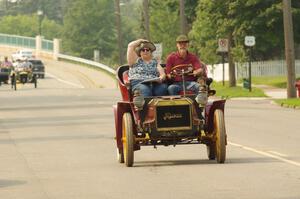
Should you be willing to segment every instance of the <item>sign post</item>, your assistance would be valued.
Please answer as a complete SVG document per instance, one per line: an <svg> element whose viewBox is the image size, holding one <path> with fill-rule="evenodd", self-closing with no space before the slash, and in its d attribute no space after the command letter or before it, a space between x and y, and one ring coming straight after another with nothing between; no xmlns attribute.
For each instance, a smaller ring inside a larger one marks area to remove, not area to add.
<svg viewBox="0 0 300 199"><path fill-rule="evenodd" d="M219 39L218 42L218 48L217 50L220 54L221 52L222 58L222 84L224 87L225 83L225 56L227 52L228 54L228 39Z"/></svg>
<svg viewBox="0 0 300 199"><path fill-rule="evenodd" d="M163 50L162 43L156 43L154 44L156 48L156 49L153 53L153 57L157 59L157 60L161 60Z"/></svg>
<svg viewBox="0 0 300 199"><path fill-rule="evenodd" d="M249 46L249 64L248 71L249 75L248 73L249 80L248 78L249 84L248 88L250 93L252 91L251 80L251 70L252 54L252 47L255 46L255 37L253 36L246 36L245 39L245 44L248 48Z"/></svg>

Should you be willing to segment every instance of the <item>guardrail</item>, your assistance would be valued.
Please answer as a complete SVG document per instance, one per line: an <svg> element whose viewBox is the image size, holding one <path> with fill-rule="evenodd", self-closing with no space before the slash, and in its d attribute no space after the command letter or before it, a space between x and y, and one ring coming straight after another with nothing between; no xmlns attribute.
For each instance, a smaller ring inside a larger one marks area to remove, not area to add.
<svg viewBox="0 0 300 199"><path fill-rule="evenodd" d="M20 48L18 47L26 48L35 49L36 54L39 56L44 56L49 57L49 56L54 59L62 59L88 65L99 68L111 74L115 75L116 71L110 67L101 63L96 62L91 60L81 58L62 54L59 51L60 47L60 43L58 39L54 39L54 41L48 40L43 39L40 35L35 38L15 35L4 34L0 33L0 45L9 46L15 48Z"/></svg>
<svg viewBox="0 0 300 199"><path fill-rule="evenodd" d="M52 51L52 53L54 49L53 45L53 41L49 40L42 39L42 50L48 51Z"/></svg>
<svg viewBox="0 0 300 199"><path fill-rule="evenodd" d="M116 74L116 71L108 66L105 65L97 62L81 58L71 56L62 54L58 54L58 58L65 59L65 60L74 61L80 63L89 65L97 67L106 71L114 75Z"/></svg>
<svg viewBox="0 0 300 199"><path fill-rule="evenodd" d="M28 48L35 49L36 47L36 39L31 37L25 37L21 36L13 35L4 34L0 33L0 44L3 44L11 46L15 46Z"/></svg>

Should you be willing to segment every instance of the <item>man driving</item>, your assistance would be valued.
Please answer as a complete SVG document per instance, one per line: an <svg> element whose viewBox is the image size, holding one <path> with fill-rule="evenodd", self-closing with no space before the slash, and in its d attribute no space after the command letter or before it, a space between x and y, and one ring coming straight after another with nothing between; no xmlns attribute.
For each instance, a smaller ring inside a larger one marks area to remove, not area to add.
<svg viewBox="0 0 300 199"><path fill-rule="evenodd" d="M172 71L180 69L187 70L191 71L191 75L186 75L185 80L185 85L187 89L193 91L195 94L199 92L200 84L197 82L198 76L202 75L202 76L206 77L206 66L198 59L196 55L193 54L188 51L189 43L189 38L185 35L179 35L176 39L177 52L173 52L168 55L166 63L166 71L167 77L174 82L168 87L168 91L170 95L178 95L183 89L182 75L176 74L172 75Z"/></svg>

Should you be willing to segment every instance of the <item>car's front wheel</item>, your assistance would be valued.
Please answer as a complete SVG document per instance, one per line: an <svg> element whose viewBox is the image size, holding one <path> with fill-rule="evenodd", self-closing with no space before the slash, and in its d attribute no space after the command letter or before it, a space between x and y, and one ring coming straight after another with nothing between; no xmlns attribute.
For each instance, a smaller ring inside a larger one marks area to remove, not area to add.
<svg viewBox="0 0 300 199"><path fill-rule="evenodd" d="M119 163L124 163L124 154L122 150L118 148L117 151L117 158Z"/></svg>
<svg viewBox="0 0 300 199"><path fill-rule="evenodd" d="M215 142L215 146L217 162L220 163L224 163L226 158L226 133L225 128L224 115L222 110L218 109L216 109L214 113L214 132L216 140Z"/></svg>
<svg viewBox="0 0 300 199"><path fill-rule="evenodd" d="M122 120L122 138L123 148L124 160L125 164L127 167L131 167L133 165L134 159L134 139L133 126L132 117L130 113L124 113Z"/></svg>

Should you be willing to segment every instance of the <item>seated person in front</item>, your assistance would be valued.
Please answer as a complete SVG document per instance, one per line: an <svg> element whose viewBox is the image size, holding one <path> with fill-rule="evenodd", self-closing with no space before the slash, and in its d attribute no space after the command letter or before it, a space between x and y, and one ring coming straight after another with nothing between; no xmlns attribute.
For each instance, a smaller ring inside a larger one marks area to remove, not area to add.
<svg viewBox="0 0 300 199"><path fill-rule="evenodd" d="M177 52L174 52L170 54L167 58L166 64L166 68L167 78L172 79L173 83L168 87L168 91L170 95L177 95L183 90L183 86L182 77L179 75L174 76L176 77L172 77L171 73L174 68L179 66L184 67L191 67L192 71L192 75L186 76L185 79L185 83L186 89L193 91L196 95L198 93L200 86L201 85L197 82L198 76L202 75L202 76L206 77L206 69L205 65L201 63L197 56L193 54L188 51L189 41L188 37L185 35L179 35L176 40Z"/></svg>
<svg viewBox="0 0 300 199"><path fill-rule="evenodd" d="M127 59L129 66L129 78L133 93L139 92L139 94L145 97L152 96L160 96L168 94L167 89L167 85L163 82L166 77L164 70L161 66L157 61L158 60L152 58L152 52L156 50L155 46L152 42L142 39L138 39L128 44L127 55ZM155 82L149 83L143 83L143 81L151 79L155 79Z"/></svg>

